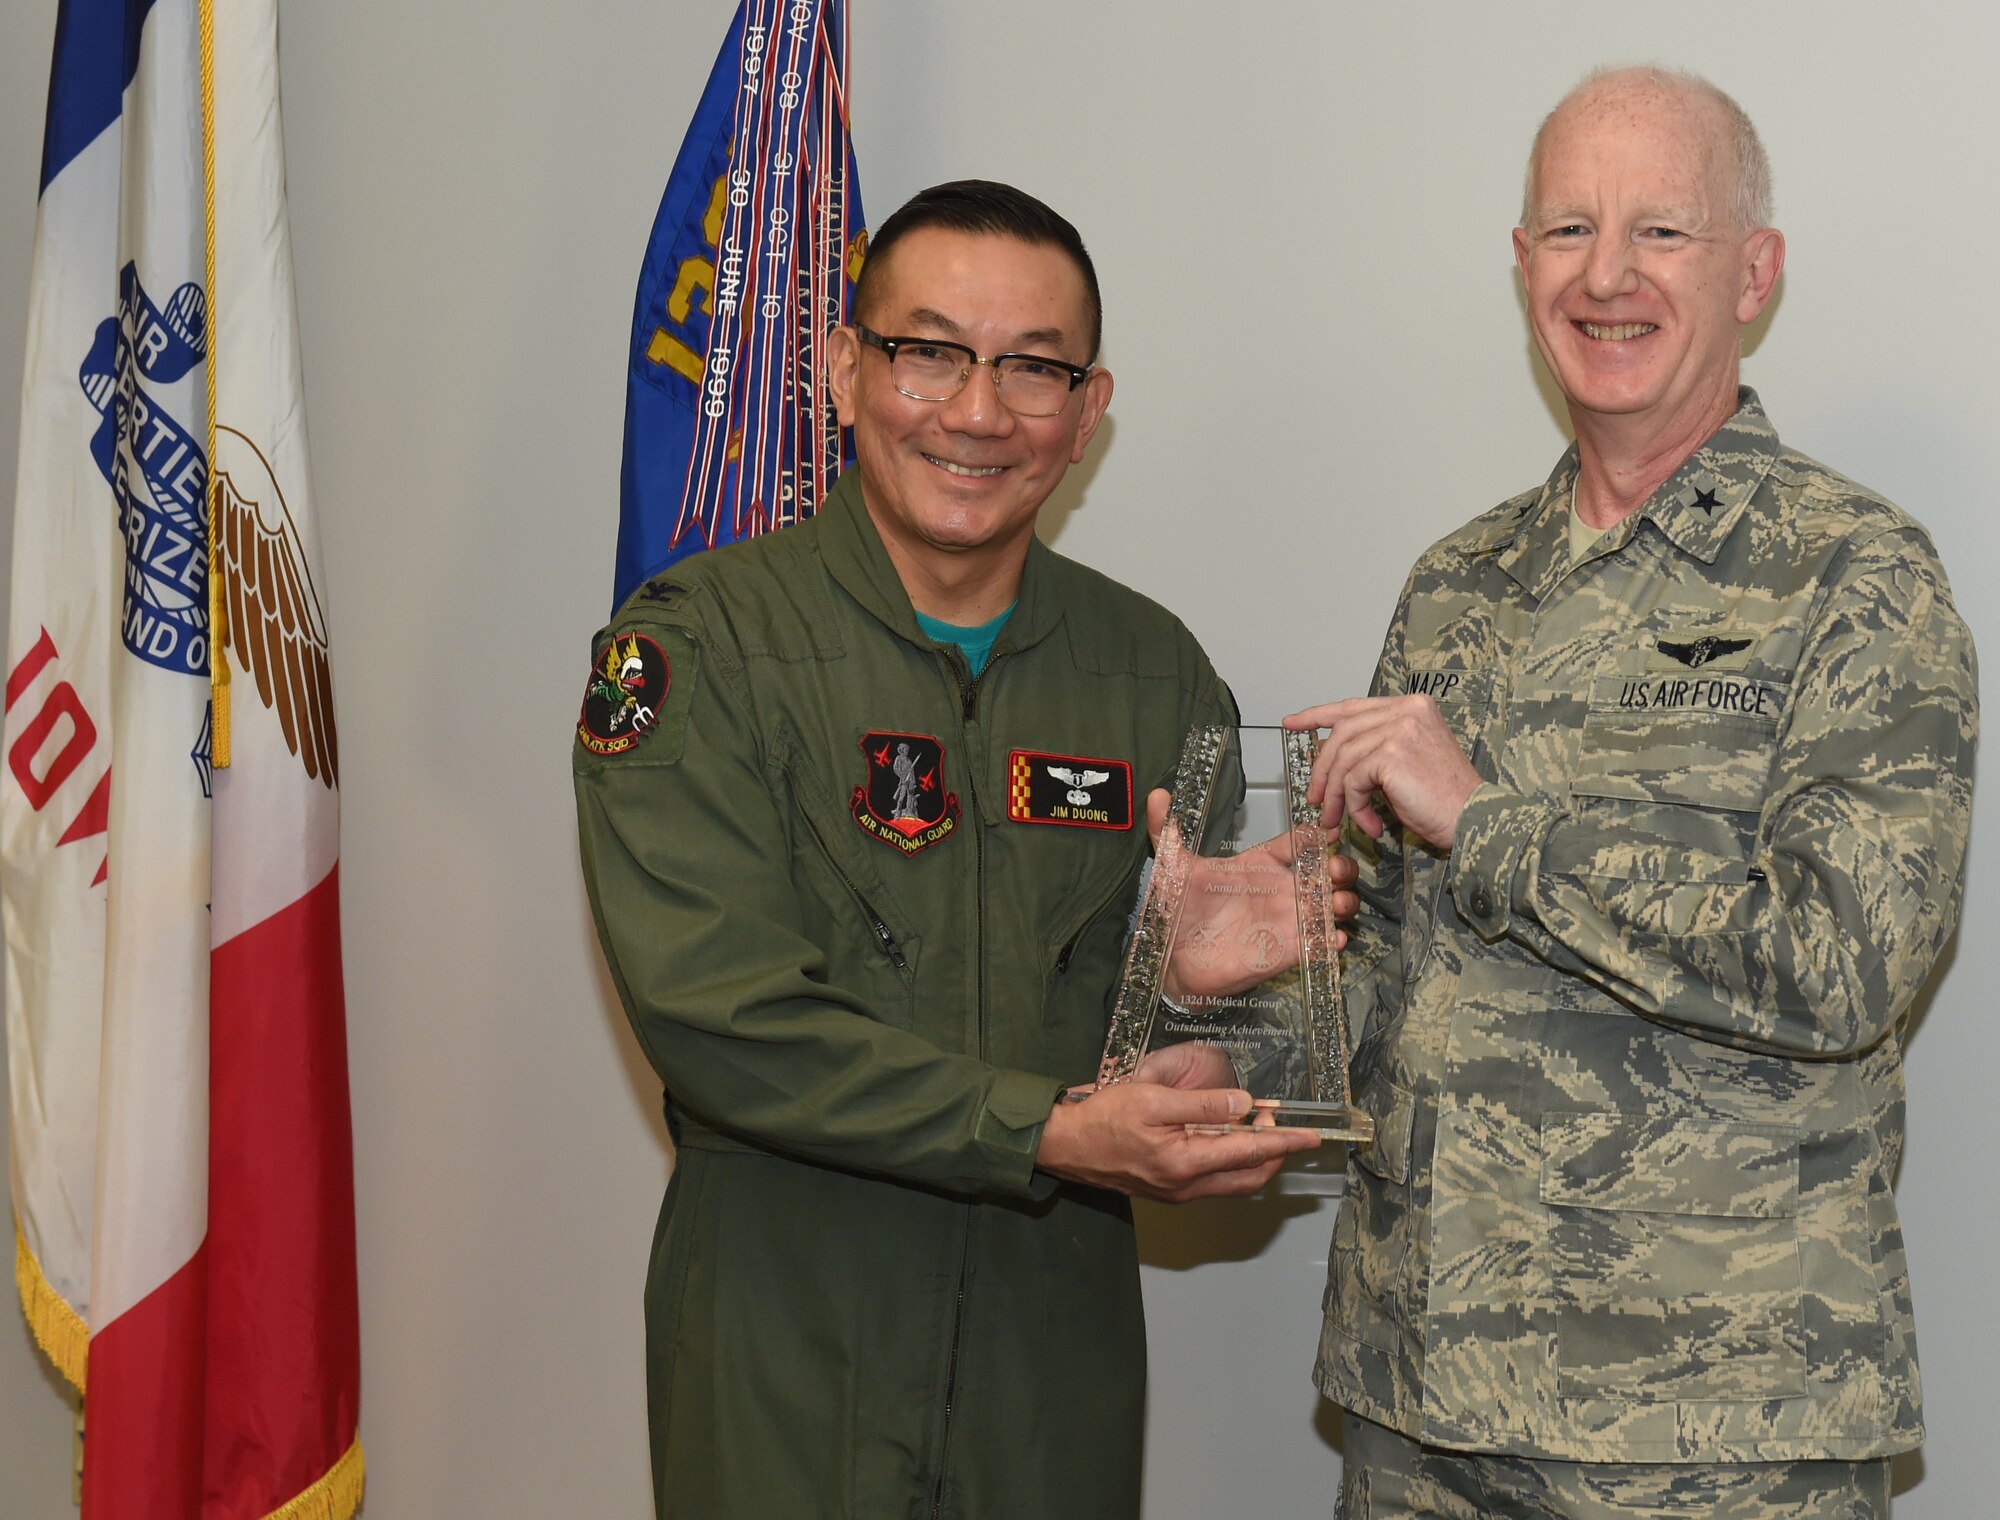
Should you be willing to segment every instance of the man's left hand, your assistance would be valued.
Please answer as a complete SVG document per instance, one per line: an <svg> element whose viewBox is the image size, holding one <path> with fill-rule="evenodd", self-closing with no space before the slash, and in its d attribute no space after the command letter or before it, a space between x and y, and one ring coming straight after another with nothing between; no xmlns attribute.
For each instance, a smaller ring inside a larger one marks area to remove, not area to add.
<svg viewBox="0 0 2000 1520"><path fill-rule="evenodd" d="M1179 929L1168 971L1169 997L1224 995L1259 983L1296 965L1300 957L1292 835L1287 832L1230 856L1202 857L1183 844L1188 876ZM1324 857L1335 919L1352 919L1359 911L1359 899L1351 889L1359 873L1355 862L1328 847ZM1169 820L1170 793L1156 788L1148 797L1148 828L1158 857ZM1346 935L1335 929L1334 949L1344 947Z"/></svg>
<svg viewBox="0 0 2000 1520"><path fill-rule="evenodd" d="M1236 1072L1226 1053L1217 1046L1196 1041L1185 1041L1154 1049L1140 1061L1133 1075L1133 1080L1187 1090L1235 1087L1237 1083Z"/></svg>

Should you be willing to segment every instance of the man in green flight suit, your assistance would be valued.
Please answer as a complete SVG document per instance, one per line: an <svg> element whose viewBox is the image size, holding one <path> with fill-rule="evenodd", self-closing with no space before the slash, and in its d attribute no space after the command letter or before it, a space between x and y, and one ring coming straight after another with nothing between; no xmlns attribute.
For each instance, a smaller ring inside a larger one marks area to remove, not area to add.
<svg viewBox="0 0 2000 1520"><path fill-rule="evenodd" d="M1188 726L1235 719L1230 696L1187 629L1154 603L1050 551L1033 536L1038 509L1090 443L1112 393L1111 374L1095 365L1101 320L1095 273L1074 227L1032 197L1002 185L968 181L923 191L878 230L856 294L856 322L832 335L830 385L859 457L810 523L681 562L640 589L600 635L574 753L582 848L598 930L625 1009L666 1090L678 1150L647 1285L648 1368L656 1497L662 1516L953 1520L1136 1516L1145 1349L1128 1193L1165 1199L1257 1191L1310 1135L1270 1130L1190 1136L1187 1125L1242 1117L1250 1104L1213 1051L1162 1055L1137 1081L1064 1103L1064 1091L1094 1077L1153 816Z"/></svg>
<svg viewBox="0 0 2000 1520"><path fill-rule="evenodd" d="M1376 1143L1353 1152L1332 1248L1317 1381L1348 1412L1342 1520L1487 1517L1879 1520L1888 1513L1890 1457L1923 1437L1910 1294L1892 1187L1903 1138L1902 1021L1958 919L1977 721L1975 654L1928 535L1889 502L1780 443L1755 394L1738 384L1740 334L1769 301L1783 262L1762 146L1740 107L1705 81L1657 69L1590 76L1546 120L1535 142L1515 248L1536 343L1567 399L1576 441L1544 484L1475 519L1418 560L1391 623L1370 696L1317 707L1286 721L1328 730L1313 783L1368 859L1350 954L1350 1007L1366 1018L1354 1061L1357 1102L1376 1119Z"/></svg>

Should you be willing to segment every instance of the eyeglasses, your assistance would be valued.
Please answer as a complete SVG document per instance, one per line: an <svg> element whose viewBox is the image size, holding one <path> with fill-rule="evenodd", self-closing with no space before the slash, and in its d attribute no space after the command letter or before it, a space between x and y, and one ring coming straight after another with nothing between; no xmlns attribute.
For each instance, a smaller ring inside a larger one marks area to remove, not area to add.
<svg viewBox="0 0 2000 1520"><path fill-rule="evenodd" d="M940 402L954 398L964 389L975 366L990 365L996 390L1007 409L1021 416L1051 417L1063 409L1071 392L1092 374L1091 367L1079 367L1058 359L1023 353L1005 353L986 359L967 346L949 341L915 337L885 337L857 323L854 330L862 343L881 350L890 360L892 382L900 393L912 399Z"/></svg>

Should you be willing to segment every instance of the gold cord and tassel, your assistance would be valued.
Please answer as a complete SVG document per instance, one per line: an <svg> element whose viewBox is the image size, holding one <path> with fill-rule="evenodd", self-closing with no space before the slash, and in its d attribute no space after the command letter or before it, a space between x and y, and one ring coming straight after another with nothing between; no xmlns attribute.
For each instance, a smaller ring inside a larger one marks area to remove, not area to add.
<svg viewBox="0 0 2000 1520"><path fill-rule="evenodd" d="M64 1298L48 1282L16 1222L16 1277L23 1313L33 1338L58 1372L80 1393L85 1386L89 1329Z"/></svg>

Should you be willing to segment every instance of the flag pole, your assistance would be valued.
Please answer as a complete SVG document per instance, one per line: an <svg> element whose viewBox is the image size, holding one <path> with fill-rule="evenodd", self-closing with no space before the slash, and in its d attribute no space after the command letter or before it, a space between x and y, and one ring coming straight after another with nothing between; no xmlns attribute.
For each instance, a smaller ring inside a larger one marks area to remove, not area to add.
<svg viewBox="0 0 2000 1520"><path fill-rule="evenodd" d="M230 766L230 671L224 645L227 637L227 591L221 533L221 518L214 467L216 456L216 349L213 338L217 329L215 207L215 125L214 0L199 0L204 195L205 288L207 297L206 424L205 450L210 469L206 484L208 558L207 577L211 702L210 762L215 770Z"/></svg>

